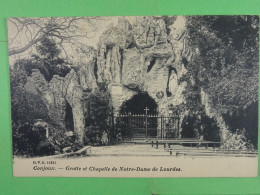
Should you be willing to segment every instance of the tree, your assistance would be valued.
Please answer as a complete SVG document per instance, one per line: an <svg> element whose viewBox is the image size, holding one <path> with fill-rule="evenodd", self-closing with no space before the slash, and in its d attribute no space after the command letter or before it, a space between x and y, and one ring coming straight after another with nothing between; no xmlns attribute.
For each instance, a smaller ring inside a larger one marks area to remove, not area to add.
<svg viewBox="0 0 260 195"><path fill-rule="evenodd" d="M247 139L252 141L257 148L257 141L255 137L257 134L257 113L258 93L259 39L259 20L257 16L187 16L187 26L189 37L189 45L194 54L192 61L186 65L188 72L186 79L188 84L186 94L188 100L198 96L197 101L199 103L200 88L207 93L210 105L216 110L218 114L223 116L229 128L232 132L236 132L237 128L246 130ZM197 85L197 90L189 90L196 88Z"/></svg>
<svg viewBox="0 0 260 195"><path fill-rule="evenodd" d="M110 112L109 101L110 97L108 92L104 89L99 89L92 92L85 92L84 97L84 103L85 101L84 109L85 113L84 113L86 129L85 130L85 138L84 140L85 144L98 145L102 144L101 143L101 138L102 134L105 130L106 131L111 135L109 136L114 135L114 133L113 129L109 126L108 121Z"/></svg>
<svg viewBox="0 0 260 195"><path fill-rule="evenodd" d="M25 86L27 82L27 77L31 74L31 70L32 68L33 70L34 66L31 61L32 60L26 60L22 59L17 61L13 69L10 70L11 90L11 101L12 105L11 109L12 113L12 121L19 126L21 124L28 122L33 122L33 120L41 118L45 121L50 121L50 119L48 115L48 110L45 103L43 101L40 97L34 94L28 92L25 88Z"/></svg>
<svg viewBox="0 0 260 195"><path fill-rule="evenodd" d="M102 19L98 17L47 17L45 18L8 18L9 40L9 56L22 53L33 47L38 43L42 41L46 37L51 37L55 38L60 46L66 54L66 51L63 44L74 44L79 41L80 38L90 38L96 32L97 26L95 21Z"/></svg>
<svg viewBox="0 0 260 195"><path fill-rule="evenodd" d="M106 122L108 118L110 109L109 106L109 101L110 97L108 92L104 90L100 90L100 89L93 92L89 92L85 93L84 98L85 103L86 101L85 110L85 114L86 126L91 125L97 125L103 128L105 128L107 127L107 123Z"/></svg>
<svg viewBox="0 0 260 195"><path fill-rule="evenodd" d="M189 16L187 19L187 28L189 32L189 43L195 54L191 63L188 64L189 76L195 80L195 84L204 89L207 93L211 102L220 113L225 113L228 111L234 112L239 109L248 107L249 105L258 100L258 53L259 43L258 16L248 16L244 17L240 16Z"/></svg>
<svg viewBox="0 0 260 195"><path fill-rule="evenodd" d="M61 57L61 51L54 40L48 37L44 37L40 42L40 43L36 45L36 49L37 53L31 55L31 60L34 65L34 69L35 68L39 69L42 74L44 75L46 80L49 81L52 79L53 75L57 74L58 75L63 77L67 76L66 75L70 70L70 68L66 66L65 59Z"/></svg>

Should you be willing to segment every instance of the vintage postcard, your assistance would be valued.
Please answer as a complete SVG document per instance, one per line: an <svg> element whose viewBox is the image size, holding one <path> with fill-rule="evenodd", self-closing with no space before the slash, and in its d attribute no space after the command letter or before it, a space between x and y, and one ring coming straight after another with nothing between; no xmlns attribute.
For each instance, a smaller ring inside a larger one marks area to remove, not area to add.
<svg viewBox="0 0 260 195"><path fill-rule="evenodd" d="M13 175L21 177L42 177L46 176L59 177L256 177L258 172L258 104L259 52L259 16L129 16L107 17L57 17L35 18L8 18L8 33L11 97L13 152Z"/></svg>

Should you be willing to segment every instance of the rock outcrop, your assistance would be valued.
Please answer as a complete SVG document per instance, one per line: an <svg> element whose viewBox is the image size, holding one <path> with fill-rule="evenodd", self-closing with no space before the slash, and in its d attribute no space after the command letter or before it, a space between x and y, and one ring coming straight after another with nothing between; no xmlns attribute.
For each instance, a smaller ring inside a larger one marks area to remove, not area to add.
<svg viewBox="0 0 260 195"><path fill-rule="evenodd" d="M27 91L40 95L46 104L50 113L50 117L63 127L65 126L66 102L72 107L74 127L75 133L82 142L85 127L83 93L93 91L102 85L106 86L110 93L112 106L115 114L118 114L123 103L131 98L136 94L144 92L154 99L158 106L158 113L162 115L169 115L170 107L179 105L186 102L183 93L188 83L179 79L187 73L185 66L190 62L193 54L187 43L187 35L184 17L177 17L175 23L167 28L163 19L159 17L137 17L133 24L124 18L120 18L118 26L110 26L101 36L96 50L92 48L87 47L87 52L83 49L88 57L80 56L81 61L77 61L77 69L72 69L65 78L55 75L48 84L42 74L37 70L33 70L32 74L28 79ZM202 98L209 116L212 115L207 100L205 93L203 93ZM221 117L217 117L218 123L224 127L224 123Z"/></svg>
<svg viewBox="0 0 260 195"><path fill-rule="evenodd" d="M181 83L177 80L185 73L185 68L183 62L183 58L189 61L190 53L185 44L185 25L181 29L173 30L168 36L165 21L159 17L137 17L133 26L126 18L120 18L118 26L111 26L104 32L100 38L97 50L89 47L85 47L81 45L76 64L78 68L69 72L65 78L55 75L48 84L39 70L33 70L31 77L28 78L28 84L27 89L33 93L40 95L46 104L51 118L65 128L66 102L70 105L72 109L75 134L82 140L85 126L83 99L83 95L84 91L92 91L98 88L99 85L106 85L111 95L111 100L115 114L119 113L120 108L123 103L131 98L136 94L146 92L153 98L158 105L158 113L165 115L169 115L169 105L178 105L185 101L182 92L185 88L185 83Z"/></svg>
<svg viewBox="0 0 260 195"><path fill-rule="evenodd" d="M180 83L179 78L187 72L183 63L183 58L188 62L191 58L191 52L186 45L185 38L186 40L185 32L186 33L185 25L171 32L168 37L165 21L160 18L150 17L138 17L133 25L129 27L130 24L121 22L117 27L112 27L104 32L100 40L97 52L97 83L103 83L110 86L110 92L115 113L118 113L123 102L131 98L135 93L146 92L155 100L158 105L158 112L165 115L169 114L168 105L177 105L183 103L185 100L181 92L186 88L186 83ZM129 94L127 96L123 93Z"/></svg>
<svg viewBox="0 0 260 195"><path fill-rule="evenodd" d="M65 111L66 100L70 104L72 108L74 125L74 130L79 139L79 140L83 140L83 131L85 127L85 122L83 112L83 101L82 103L83 95L83 91L82 87L79 83L79 78L77 74L74 70L71 70L69 74L65 78L55 75L49 83L45 79L43 75L41 74L39 70L36 69L32 71L32 75L28 78L27 83L25 87L27 91L36 95L40 96L45 103L49 112L49 115L51 119L61 126L65 128L65 117L66 109Z"/></svg>

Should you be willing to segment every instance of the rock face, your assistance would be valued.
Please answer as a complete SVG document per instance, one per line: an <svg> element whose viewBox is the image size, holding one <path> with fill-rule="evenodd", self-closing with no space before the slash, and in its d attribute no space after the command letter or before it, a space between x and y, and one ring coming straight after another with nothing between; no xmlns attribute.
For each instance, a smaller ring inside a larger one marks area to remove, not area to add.
<svg viewBox="0 0 260 195"><path fill-rule="evenodd" d="M49 83L44 78L42 74L37 70L33 70L32 76L28 78L28 91L40 95L46 104L51 118L65 128L66 102L72 107L74 130L79 139L82 140L85 124L83 105L83 91L92 91L96 89L102 84L108 87L111 97L112 104L115 114L119 113L120 108L123 103L139 93L146 92L158 105L158 114L169 115L169 105L178 105L185 101L182 92L185 88L185 83L178 82L179 78L186 72L183 62L183 57L186 57L187 53L185 45L185 26L172 31L168 36L165 22L161 18L149 17L137 17L135 24L131 25L128 20L123 17L119 19L119 26L108 28L100 38L97 51L92 48L80 49L89 55L85 57L80 56L81 61L75 62L84 64L78 64L79 69L76 72L73 68L65 78L55 75Z"/></svg>
<svg viewBox="0 0 260 195"><path fill-rule="evenodd" d="M228 137L230 131L223 118L217 111L212 108L209 102L208 96L207 93L206 94L202 88L201 90L201 100L203 105L205 105L205 111L208 117L215 118L215 119L217 123L220 128L220 135L221 141L222 143L226 141Z"/></svg>
<svg viewBox="0 0 260 195"><path fill-rule="evenodd" d="M27 89L31 92L40 95L47 105L51 118L65 128L66 102L70 105L72 109L75 135L76 134L79 140L83 140L85 125L83 95L84 91L93 91L101 85L107 86L111 96L111 101L115 115L118 114L123 103L130 99L135 95L139 93L146 93L157 102L158 114L169 116L170 107L179 105L186 102L183 93L187 84L186 82L181 82L180 78L187 73L185 66L192 58L192 52L187 45L187 35L184 18L178 16L174 24L169 27L167 35L166 25L163 19L159 17L137 17L135 23L131 24L123 17L119 19L119 24L115 27L111 26L101 36L96 50L88 48L88 56L78 63L84 63L78 65L77 72L73 69L63 78L55 75L48 84L42 74L37 70L33 70L32 76L28 78L28 85ZM221 123L221 117L218 122Z"/></svg>
<svg viewBox="0 0 260 195"><path fill-rule="evenodd" d="M146 92L155 100L158 105L158 112L165 115L169 114L168 105L179 105L185 101L182 92L187 84L179 82L179 78L187 72L182 61L184 57L189 62L191 52L187 49L185 41L186 37L185 34L186 30L184 25L181 29L172 31L167 41L166 25L161 18L147 17L138 17L135 24L130 28L128 23L124 23L120 21L120 25L107 30L100 39L99 46L97 53L97 84L104 83L109 86L114 112L118 113L123 102L127 101L134 95L138 93ZM130 40L133 43L129 44Z"/></svg>
<svg viewBox="0 0 260 195"><path fill-rule="evenodd" d="M74 130L79 140L83 140L83 131L85 127L85 122L83 112L83 101L82 103L83 95L83 90L81 85L79 85L79 78L77 74L74 70L71 70L69 74L64 78L55 75L49 83L45 80L44 76L40 72L40 71L35 69L32 73L31 77L28 77L26 88L28 92L41 96L43 100L46 104L48 109L50 118L61 126L65 128L65 117L66 111L65 106L67 101L72 108L74 126Z"/></svg>

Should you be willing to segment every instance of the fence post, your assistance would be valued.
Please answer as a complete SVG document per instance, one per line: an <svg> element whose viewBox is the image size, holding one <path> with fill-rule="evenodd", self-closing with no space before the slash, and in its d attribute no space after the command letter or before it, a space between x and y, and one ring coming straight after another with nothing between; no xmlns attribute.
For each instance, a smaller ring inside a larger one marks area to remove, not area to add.
<svg viewBox="0 0 260 195"><path fill-rule="evenodd" d="M131 129L131 125L132 119L131 118L131 114L127 113L128 122L128 126L127 131L128 131L128 135L129 137L130 133L132 133L130 129Z"/></svg>
<svg viewBox="0 0 260 195"><path fill-rule="evenodd" d="M158 149L158 139L156 142L156 149Z"/></svg>
<svg viewBox="0 0 260 195"><path fill-rule="evenodd" d="M161 139L163 139L163 116L161 114Z"/></svg>
<svg viewBox="0 0 260 195"><path fill-rule="evenodd" d="M146 116L145 121L145 125L146 135L146 139L147 137L147 113L146 115L145 118Z"/></svg>
<svg viewBox="0 0 260 195"><path fill-rule="evenodd" d="M179 132L179 127L180 119L181 118L177 117L178 122L177 127L177 137L179 138L180 137Z"/></svg>

